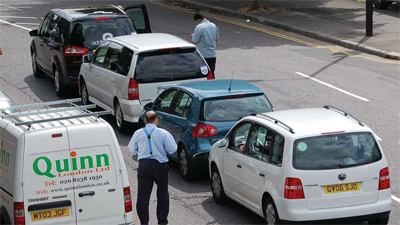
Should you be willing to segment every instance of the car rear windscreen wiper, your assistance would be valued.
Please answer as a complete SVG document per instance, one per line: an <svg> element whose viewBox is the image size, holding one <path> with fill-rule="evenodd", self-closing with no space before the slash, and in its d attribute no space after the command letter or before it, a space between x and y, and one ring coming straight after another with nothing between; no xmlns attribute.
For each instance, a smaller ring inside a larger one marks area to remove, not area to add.
<svg viewBox="0 0 400 225"><path fill-rule="evenodd" d="M354 167L360 165L360 163L356 163L352 164L339 164L338 167L341 168L345 168Z"/></svg>

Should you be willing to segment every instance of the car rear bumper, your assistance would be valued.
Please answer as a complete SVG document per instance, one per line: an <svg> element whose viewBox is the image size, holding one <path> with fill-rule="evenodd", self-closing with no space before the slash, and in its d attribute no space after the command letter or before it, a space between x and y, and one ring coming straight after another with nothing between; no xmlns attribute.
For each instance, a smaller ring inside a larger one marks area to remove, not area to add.
<svg viewBox="0 0 400 225"><path fill-rule="evenodd" d="M122 110L124 114L124 120L129 122L136 123L137 123L141 114L143 110L143 108L138 100L131 100L123 99L119 99Z"/></svg>
<svg viewBox="0 0 400 225"><path fill-rule="evenodd" d="M198 153L193 156L192 161L193 166L197 169L201 171L208 171L208 162L209 152L201 152L203 153Z"/></svg>
<svg viewBox="0 0 400 225"><path fill-rule="evenodd" d="M276 203L277 208L280 219L287 221L301 221L330 220L346 218L360 217L364 217L381 213L390 212L391 208L391 193L390 189L379 191L378 197L377 201L373 203L357 205L342 207L319 209L315 209L311 210L307 208L306 201L303 199L294 200L282 198L280 202L278 200Z"/></svg>

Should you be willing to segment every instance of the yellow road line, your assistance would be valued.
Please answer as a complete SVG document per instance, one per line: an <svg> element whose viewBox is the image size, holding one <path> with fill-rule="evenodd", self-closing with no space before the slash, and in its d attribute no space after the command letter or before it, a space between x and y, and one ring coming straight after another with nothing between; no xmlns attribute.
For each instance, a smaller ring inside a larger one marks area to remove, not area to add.
<svg viewBox="0 0 400 225"><path fill-rule="evenodd" d="M250 29L259 31L265 33L288 40L308 46L322 49L326 49L334 53L338 53L346 55L349 57L357 58L361 58L382 63L391 64L398 64L398 62L387 60L365 56L357 55L347 52L336 49L328 46L316 44L311 42L306 41L293 37L284 34L269 30L265 28L260 27L247 24L226 19L215 15L207 14L207 17L210 18L215 19L219 21L224 22L243 27ZM148 2L167 8L177 11L188 13L192 13L185 9L180 8L179 6L172 6L161 3L157 1L148 0Z"/></svg>

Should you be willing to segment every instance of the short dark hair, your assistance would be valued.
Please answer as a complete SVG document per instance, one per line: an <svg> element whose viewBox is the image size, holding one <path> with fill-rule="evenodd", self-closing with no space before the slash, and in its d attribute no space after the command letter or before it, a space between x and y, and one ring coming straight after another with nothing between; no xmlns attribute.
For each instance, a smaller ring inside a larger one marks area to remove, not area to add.
<svg viewBox="0 0 400 225"><path fill-rule="evenodd" d="M148 123L153 123L157 118L157 113L154 111L148 111L145 115L145 122Z"/></svg>
<svg viewBox="0 0 400 225"><path fill-rule="evenodd" d="M194 20L196 21L198 19L203 20L205 18L203 14L198 12L197 11L194 15Z"/></svg>

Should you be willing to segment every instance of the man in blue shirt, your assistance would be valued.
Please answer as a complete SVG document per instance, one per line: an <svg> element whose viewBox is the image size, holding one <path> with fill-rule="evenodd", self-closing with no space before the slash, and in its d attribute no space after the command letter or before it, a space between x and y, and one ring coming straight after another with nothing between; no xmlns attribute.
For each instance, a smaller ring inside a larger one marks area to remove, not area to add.
<svg viewBox="0 0 400 225"><path fill-rule="evenodd" d="M194 16L194 19L198 24L195 29L193 34L191 35L192 39L192 43L196 45L198 49L205 59L211 70L214 76L216 60L216 44L219 38L219 31L217 26L213 23L206 19L203 14L196 12Z"/></svg>
<svg viewBox="0 0 400 225"><path fill-rule="evenodd" d="M172 135L167 131L163 129L157 128L158 122L156 111L148 111L145 116L145 120L146 124L145 128L136 131L128 144L128 148L133 155L138 155L139 165L137 172L138 182L138 195L136 207L141 224L149 224L149 202L154 182L157 184L157 214L158 224L168 224L169 203L168 182L168 163L167 153L172 154L177 151L177 145Z"/></svg>

